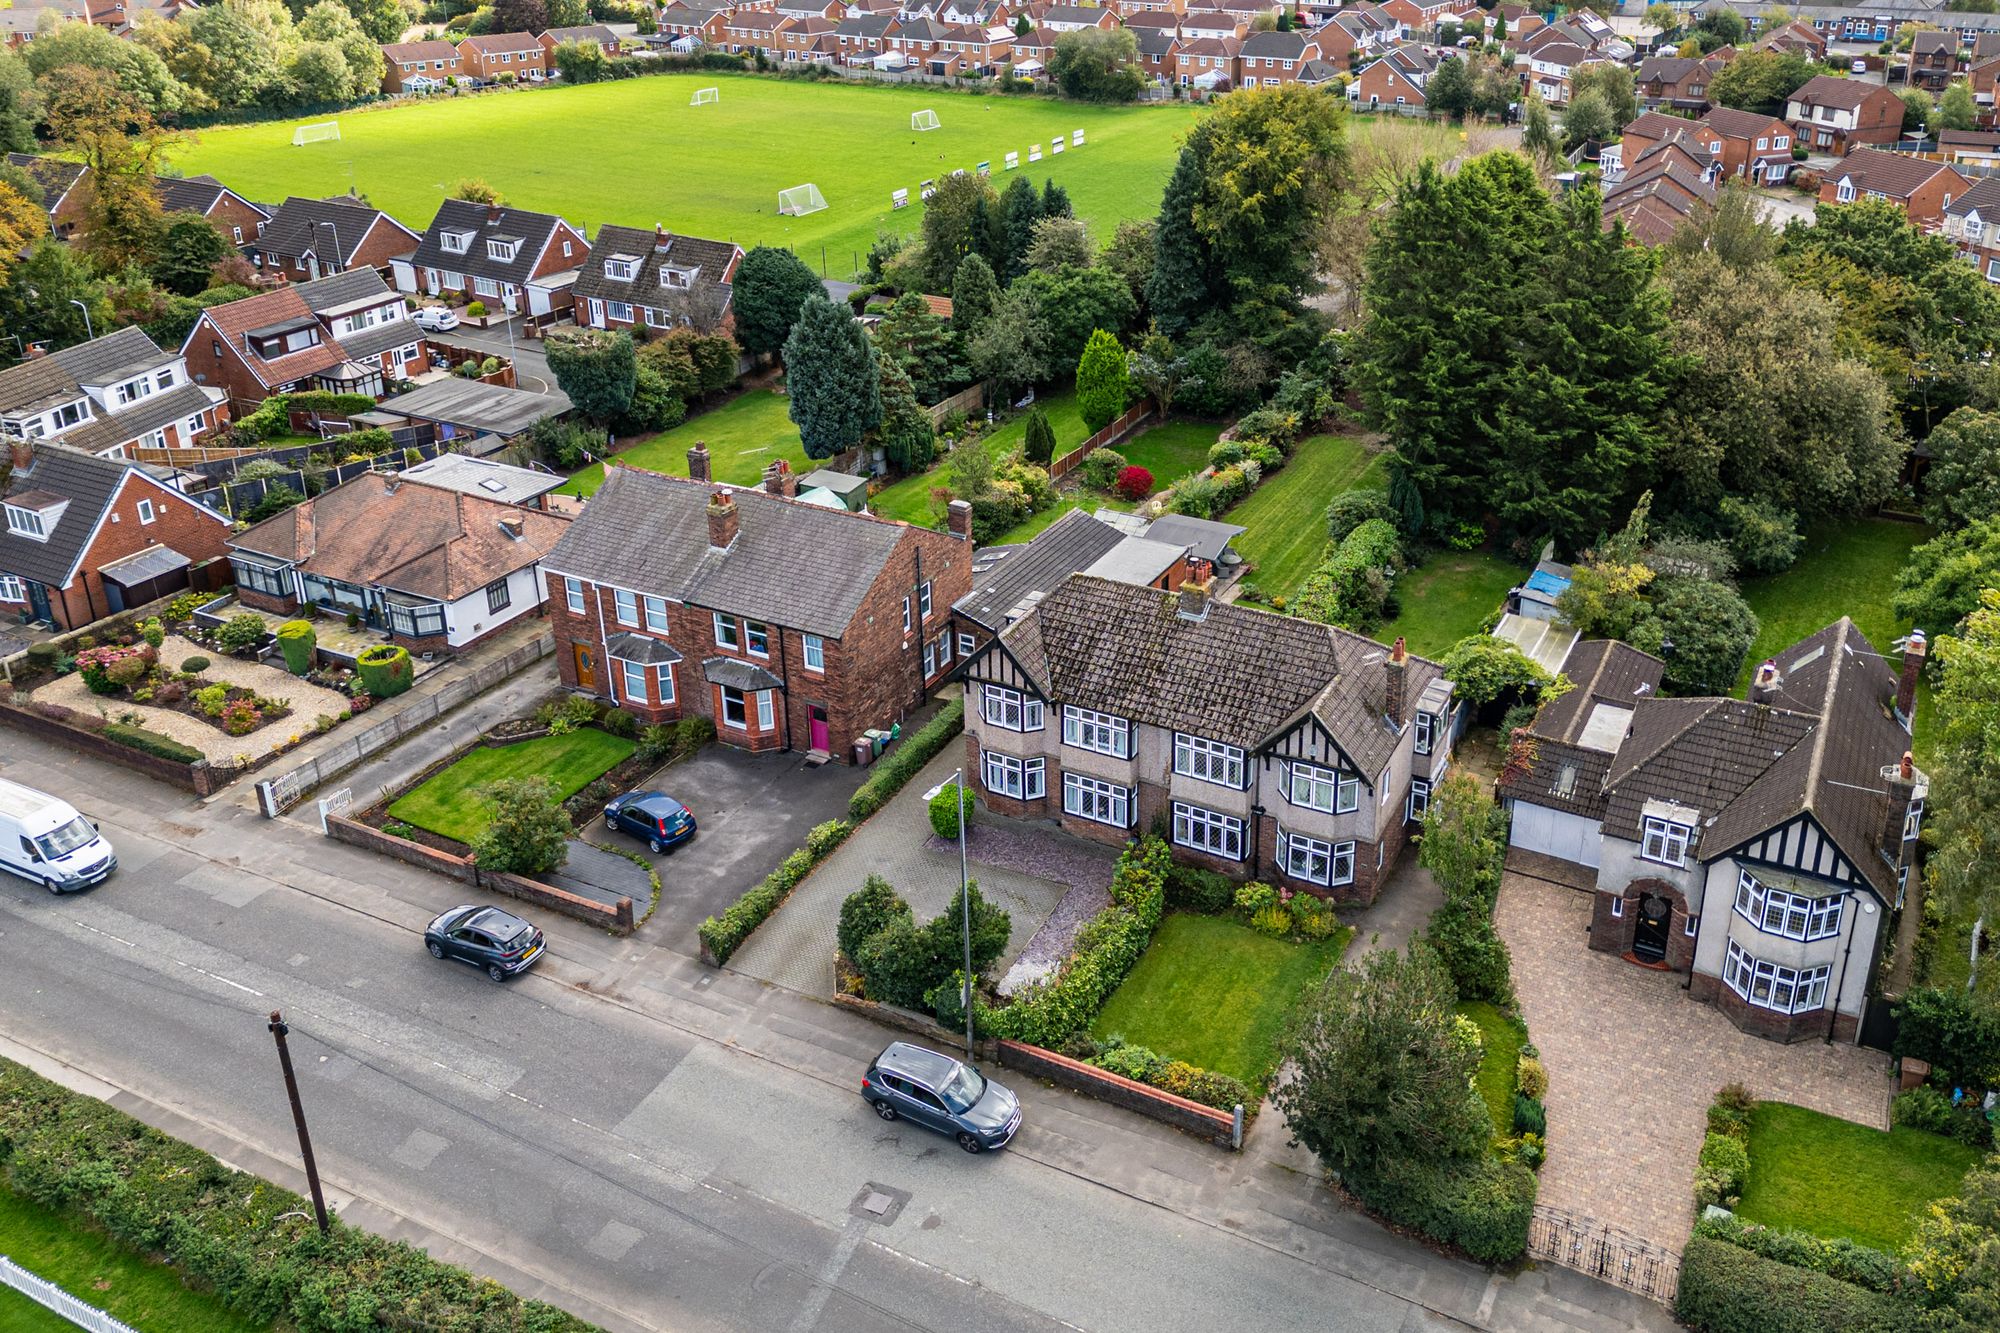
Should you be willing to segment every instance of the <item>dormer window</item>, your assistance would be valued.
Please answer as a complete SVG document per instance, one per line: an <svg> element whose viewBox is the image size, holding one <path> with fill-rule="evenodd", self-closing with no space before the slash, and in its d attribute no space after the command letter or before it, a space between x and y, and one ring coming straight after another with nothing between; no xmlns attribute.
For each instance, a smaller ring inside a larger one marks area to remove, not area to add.
<svg viewBox="0 0 2000 1333"><path fill-rule="evenodd" d="M34 508L8 503L5 507L6 528L10 533L37 541L46 541L49 529L61 513L61 506L53 505L42 508Z"/></svg>
<svg viewBox="0 0 2000 1333"><path fill-rule="evenodd" d="M486 244L488 258L503 262L512 262L518 250L519 242L511 239L489 239Z"/></svg>
<svg viewBox="0 0 2000 1333"><path fill-rule="evenodd" d="M1851 180L1843 179L1838 184L1836 190L1836 201L1842 203L1848 203L1853 201L1855 197L1855 191Z"/></svg>
<svg viewBox="0 0 2000 1333"><path fill-rule="evenodd" d="M445 231L440 234L440 246L446 253L463 254L468 252L473 233L469 231Z"/></svg>
<svg viewBox="0 0 2000 1333"><path fill-rule="evenodd" d="M635 278L640 261L637 257L620 254L608 257L605 263L605 276L607 280L619 282L629 282Z"/></svg>
<svg viewBox="0 0 2000 1333"><path fill-rule="evenodd" d="M143 377L118 385L115 392L116 401L121 405L129 404L150 395L153 391L153 385L150 379Z"/></svg>
<svg viewBox="0 0 2000 1333"><path fill-rule="evenodd" d="M692 287L697 271L663 267L660 272L660 283L662 287L673 289L684 290Z"/></svg>

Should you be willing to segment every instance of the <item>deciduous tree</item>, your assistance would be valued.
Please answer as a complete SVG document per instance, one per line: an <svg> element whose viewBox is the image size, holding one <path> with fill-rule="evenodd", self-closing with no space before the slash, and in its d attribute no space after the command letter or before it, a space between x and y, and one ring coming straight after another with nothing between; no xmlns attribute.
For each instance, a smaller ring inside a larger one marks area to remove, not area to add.
<svg viewBox="0 0 2000 1333"><path fill-rule="evenodd" d="M626 333L580 328L555 331L545 341L545 355L561 389L580 413L601 425L608 425L630 409L636 386L636 360L631 336Z"/></svg>
<svg viewBox="0 0 2000 1333"><path fill-rule="evenodd" d="M1934 640L1941 675L1934 699L1935 736L1929 816L1926 831L1931 848L1925 866L1929 884L1955 920L2000 920L2000 755L2000 589L1993 567L1989 564L1985 586L1960 627ZM2000 545L2000 522L1987 521L1991 542ZM1989 1256L1988 1291L1994 1287Z"/></svg>
<svg viewBox="0 0 2000 1333"><path fill-rule="evenodd" d="M969 342L968 354L974 374L992 382L1003 402L1013 402L1026 387L1045 381L1050 373L1048 333L1041 320L1038 303L1030 291L1010 289L984 328Z"/></svg>
<svg viewBox="0 0 2000 1333"><path fill-rule="evenodd" d="M1942 534L1914 548L1899 574L1890 604L1897 617L1934 635L1951 631L1978 607L1983 591L2000 587L2000 518L1988 518Z"/></svg>
<svg viewBox="0 0 2000 1333"><path fill-rule="evenodd" d="M156 282L170 292L186 296L195 296L210 287L215 264L234 252L229 240L206 218L197 214L181 213L166 218L152 275Z"/></svg>
<svg viewBox="0 0 2000 1333"><path fill-rule="evenodd" d="M921 228L922 290L939 295L949 289L958 265L968 254L986 254L991 246L992 221L997 198L988 182L974 174L946 176L937 181L934 195L926 203Z"/></svg>
<svg viewBox="0 0 2000 1333"><path fill-rule="evenodd" d="M1001 296L992 266L982 255L972 254L962 259L953 279L951 294L953 305L952 324L955 332L967 343L981 332L994 313Z"/></svg>
<svg viewBox="0 0 2000 1333"><path fill-rule="evenodd" d="M822 292L806 299L784 350L790 417L799 428L806 455L817 460L832 457L859 444L884 418L876 350L846 306L835 303Z"/></svg>
<svg viewBox="0 0 2000 1333"><path fill-rule="evenodd" d="M1048 355L1055 366L1075 365L1094 330L1103 329L1121 333L1130 327L1138 312L1129 290L1118 275L1105 269L1070 267L1055 273L1032 271L1014 284L1009 293L1033 302L1046 337Z"/></svg>
<svg viewBox="0 0 2000 1333"><path fill-rule="evenodd" d="M1138 68L1137 38L1129 29L1119 27L1108 29L1092 28L1058 34L1048 64L1049 74L1064 96L1083 101L1104 102L1130 102L1146 84L1145 74Z"/></svg>
<svg viewBox="0 0 2000 1333"><path fill-rule="evenodd" d="M1096 256L1096 250L1086 224L1072 216L1043 217L1035 226L1026 259L1028 270L1053 273L1067 267L1088 267Z"/></svg>
<svg viewBox="0 0 2000 1333"><path fill-rule="evenodd" d="M2000 412L1959 408L1936 427L1925 442L1932 462L1924 476L1924 517L1936 527L1948 529L2000 516Z"/></svg>
<svg viewBox="0 0 2000 1333"><path fill-rule="evenodd" d="M553 783L543 776L499 780L482 788L478 794L488 813L487 827L473 837L471 845L482 871L534 875L562 866L567 856L567 841L573 830Z"/></svg>

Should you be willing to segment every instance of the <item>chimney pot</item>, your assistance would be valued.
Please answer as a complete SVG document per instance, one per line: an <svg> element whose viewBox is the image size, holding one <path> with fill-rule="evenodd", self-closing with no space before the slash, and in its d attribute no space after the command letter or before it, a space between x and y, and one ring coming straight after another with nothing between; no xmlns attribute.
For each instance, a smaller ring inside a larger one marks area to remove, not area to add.
<svg viewBox="0 0 2000 1333"><path fill-rule="evenodd" d="M1927 654L1927 637L1922 629L1913 629L1906 641L1902 667L1898 682L1895 709L1898 721L1908 730L1913 727L1915 701L1918 683Z"/></svg>
<svg viewBox="0 0 2000 1333"><path fill-rule="evenodd" d="M948 503L947 510L948 530L954 535L968 542L972 540L972 505L964 500L954 499Z"/></svg>
<svg viewBox="0 0 2000 1333"><path fill-rule="evenodd" d="M1910 808L1915 796L1915 769L1912 753L1906 750L1897 765L1888 771L1887 801L1881 832L1881 850L1892 864L1900 865L1905 862L1906 828Z"/></svg>
<svg viewBox="0 0 2000 1333"><path fill-rule="evenodd" d="M1401 727L1406 720L1407 704L1407 677L1408 655L1405 639L1400 635L1391 647L1385 666L1385 688L1384 711L1394 725Z"/></svg>
<svg viewBox="0 0 2000 1333"><path fill-rule="evenodd" d="M1775 659L1766 659L1758 667L1753 680L1750 696L1751 702L1766 705L1774 703L1782 683L1782 678Z"/></svg>
<svg viewBox="0 0 2000 1333"><path fill-rule="evenodd" d="M1208 581L1189 580L1181 585L1178 591L1178 613L1183 619L1204 620L1209 610L1209 599L1210 585Z"/></svg>
<svg viewBox="0 0 2000 1333"><path fill-rule="evenodd" d="M785 498L795 498L798 488L798 479L785 459L777 459L768 464L763 473L763 487L768 493Z"/></svg>
<svg viewBox="0 0 2000 1333"><path fill-rule="evenodd" d="M705 483L712 482L711 457L704 440L698 440L687 452L690 479Z"/></svg>
<svg viewBox="0 0 2000 1333"><path fill-rule="evenodd" d="M709 532L709 542L712 549L725 550L732 545L738 534L739 514L731 492L725 488L716 492L709 501L706 508Z"/></svg>
<svg viewBox="0 0 2000 1333"><path fill-rule="evenodd" d="M48 350L46 342L34 342L27 345L27 359L32 360L42 359L47 356Z"/></svg>

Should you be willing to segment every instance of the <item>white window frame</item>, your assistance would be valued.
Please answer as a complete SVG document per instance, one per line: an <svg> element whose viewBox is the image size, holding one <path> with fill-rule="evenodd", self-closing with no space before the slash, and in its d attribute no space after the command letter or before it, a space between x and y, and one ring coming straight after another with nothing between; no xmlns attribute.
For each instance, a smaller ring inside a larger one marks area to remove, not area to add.
<svg viewBox="0 0 2000 1333"><path fill-rule="evenodd" d="M1810 969L1793 969L1755 958L1731 939L1727 944L1723 982L1750 1005L1786 1014L1812 1013L1824 1009L1831 965L1826 963Z"/></svg>
<svg viewBox="0 0 2000 1333"><path fill-rule="evenodd" d="M1736 913L1763 933L1807 942L1837 937L1841 932L1845 903L1845 894L1811 897L1772 888L1764 884L1747 868L1741 868L1734 903Z"/></svg>
<svg viewBox="0 0 2000 1333"><path fill-rule="evenodd" d="M1302 808L1331 813L1350 813L1359 808L1359 778L1323 766L1294 760L1285 776L1284 796L1287 801Z"/></svg>
<svg viewBox="0 0 2000 1333"><path fill-rule="evenodd" d="M1901 839L1906 842L1916 839L1919 835L1924 808L1922 800L1912 801L1906 812Z"/></svg>
<svg viewBox="0 0 2000 1333"><path fill-rule="evenodd" d="M614 614L617 623L624 626L637 627L641 624L637 594L628 590L614 589Z"/></svg>
<svg viewBox="0 0 2000 1333"><path fill-rule="evenodd" d="M1334 841L1309 837L1287 831L1280 827L1278 842L1279 867L1288 877L1328 887L1351 884L1354 878L1356 845L1352 840Z"/></svg>
<svg viewBox="0 0 2000 1333"><path fill-rule="evenodd" d="M769 732L775 729L775 715L773 691L767 689L755 691L758 729L762 732Z"/></svg>
<svg viewBox="0 0 2000 1333"><path fill-rule="evenodd" d="M1020 691L1001 686L982 684L980 688L982 717L989 724L1017 732L1039 731L1043 729L1045 719L1043 702Z"/></svg>
<svg viewBox="0 0 2000 1333"><path fill-rule="evenodd" d="M931 643L925 643L923 653L923 664L922 673L925 680L929 679L937 670L935 645Z"/></svg>
<svg viewBox="0 0 2000 1333"><path fill-rule="evenodd" d="M1120 758L1131 758L1131 724L1127 719L1071 705L1064 705L1062 712L1063 745Z"/></svg>
<svg viewBox="0 0 2000 1333"><path fill-rule="evenodd" d="M825 670L824 641L822 635L806 634L801 637L802 662L805 670L817 674L823 674Z"/></svg>
<svg viewBox="0 0 2000 1333"><path fill-rule="evenodd" d="M1045 796L1046 760L1040 757L1025 759L992 751L984 751L982 755L982 783L989 792L1017 800L1040 799Z"/></svg>
<svg viewBox="0 0 2000 1333"><path fill-rule="evenodd" d="M1238 818L1182 802L1174 802L1172 806L1172 840L1175 845L1233 861L1244 860L1246 822Z"/></svg>
<svg viewBox="0 0 2000 1333"><path fill-rule="evenodd" d="M962 658L968 657L975 651L976 639L975 635L965 632L959 632L957 636L957 643L958 655Z"/></svg>
<svg viewBox="0 0 2000 1333"><path fill-rule="evenodd" d="M642 664L623 659L617 659L621 668L621 689L628 702L649 703L646 681L647 669Z"/></svg>
<svg viewBox="0 0 2000 1333"><path fill-rule="evenodd" d="M585 610L585 601L582 582L577 578L565 576L563 580L566 608L571 614L583 614Z"/></svg>
<svg viewBox="0 0 2000 1333"><path fill-rule="evenodd" d="M767 623L745 620L742 625L746 652L751 656L769 659L769 628Z"/></svg>
<svg viewBox="0 0 2000 1333"><path fill-rule="evenodd" d="M39 541L47 541L47 533L41 512L22 507L9 505L4 508L8 529L11 533Z"/></svg>
<svg viewBox="0 0 2000 1333"><path fill-rule="evenodd" d="M1641 855L1644 860L1676 867L1685 867L1688 850L1693 841L1694 831L1692 826L1659 816L1646 816L1643 822L1641 840Z"/></svg>
<svg viewBox="0 0 2000 1333"><path fill-rule="evenodd" d="M912 627L912 616L911 599L907 596L902 599L902 628L904 633L908 634Z"/></svg>
<svg viewBox="0 0 2000 1333"><path fill-rule="evenodd" d="M1414 717L1414 747L1416 755L1427 756L1432 753L1435 727L1435 715L1420 711Z"/></svg>
<svg viewBox="0 0 2000 1333"><path fill-rule="evenodd" d="M741 637L736 617L717 612L713 613L714 637L718 648L726 648L732 650L740 650Z"/></svg>
<svg viewBox="0 0 2000 1333"><path fill-rule="evenodd" d="M1099 779L1073 773L1065 773L1063 781L1063 806L1065 813L1118 828L1131 828L1134 803L1132 789Z"/></svg>
<svg viewBox="0 0 2000 1333"><path fill-rule="evenodd" d="M1426 811L1433 791L1432 783L1426 779L1412 778L1406 803L1405 822L1414 822L1420 820Z"/></svg>
<svg viewBox="0 0 2000 1333"><path fill-rule="evenodd" d="M26 602L28 598L25 582L14 574L0 574L0 601L17 602Z"/></svg>
<svg viewBox="0 0 2000 1333"><path fill-rule="evenodd" d="M1237 790L1244 790L1247 767L1245 751L1240 748L1177 731L1174 735L1174 773Z"/></svg>
<svg viewBox="0 0 2000 1333"><path fill-rule="evenodd" d="M631 303L617 300L607 300L607 315L610 320L619 320L629 323L633 321L633 307Z"/></svg>
<svg viewBox="0 0 2000 1333"><path fill-rule="evenodd" d="M650 632L662 635L670 633L666 599L652 596L643 596L642 601L642 611L645 627Z"/></svg>
<svg viewBox="0 0 2000 1333"><path fill-rule="evenodd" d="M726 686L720 686L721 698L721 724L737 731L748 731L749 699L747 692ZM732 701L735 706L736 717L730 717Z"/></svg>
<svg viewBox="0 0 2000 1333"><path fill-rule="evenodd" d="M932 584L931 580L926 580L919 585L918 594L921 619L927 621L932 613Z"/></svg>
<svg viewBox="0 0 2000 1333"><path fill-rule="evenodd" d="M141 525L148 525L154 522L156 518L153 502L150 498L140 498L136 504L136 511L138 519Z"/></svg>

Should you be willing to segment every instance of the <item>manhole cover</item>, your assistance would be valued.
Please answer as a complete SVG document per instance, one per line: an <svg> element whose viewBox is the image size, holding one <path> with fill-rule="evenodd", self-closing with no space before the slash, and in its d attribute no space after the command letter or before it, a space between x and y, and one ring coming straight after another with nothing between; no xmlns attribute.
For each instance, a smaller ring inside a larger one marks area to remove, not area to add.
<svg viewBox="0 0 2000 1333"><path fill-rule="evenodd" d="M874 1182L867 1182L850 1203L849 1213L871 1223L885 1226L893 1223L911 1198L910 1192Z"/></svg>

